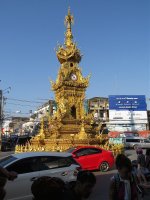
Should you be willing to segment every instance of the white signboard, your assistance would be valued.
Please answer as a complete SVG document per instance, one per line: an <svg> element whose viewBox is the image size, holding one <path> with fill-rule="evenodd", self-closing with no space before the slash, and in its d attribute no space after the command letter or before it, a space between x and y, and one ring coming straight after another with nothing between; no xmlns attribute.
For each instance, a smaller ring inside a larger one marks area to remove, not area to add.
<svg viewBox="0 0 150 200"><path fill-rule="evenodd" d="M109 119L111 122L112 123L147 123L147 112L145 111L134 111L120 110L122 111L116 110L110 110L109 113Z"/></svg>
<svg viewBox="0 0 150 200"><path fill-rule="evenodd" d="M107 128L111 131L117 131L121 132L128 131L135 131L133 130L137 131L141 131L146 130L146 124L114 124L110 123L112 124L107 124Z"/></svg>

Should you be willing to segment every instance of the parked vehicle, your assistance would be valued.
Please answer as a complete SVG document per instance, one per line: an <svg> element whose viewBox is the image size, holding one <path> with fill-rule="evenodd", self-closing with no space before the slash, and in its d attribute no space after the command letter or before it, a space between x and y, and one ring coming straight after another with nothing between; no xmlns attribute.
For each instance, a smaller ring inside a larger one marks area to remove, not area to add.
<svg viewBox="0 0 150 200"><path fill-rule="evenodd" d="M16 138L12 137L4 137L3 135L1 142L1 151L13 151L15 148L16 142Z"/></svg>
<svg viewBox="0 0 150 200"><path fill-rule="evenodd" d="M29 140L33 137L26 135L21 135L23 136L18 136L18 138L16 144L16 145L20 145L24 146L25 145L29 142L31 141Z"/></svg>
<svg viewBox="0 0 150 200"><path fill-rule="evenodd" d="M150 140L148 139L143 138L139 137L127 137L125 138L124 139L124 144L126 148L132 148L137 149L138 147L145 148L150 148Z"/></svg>
<svg viewBox="0 0 150 200"><path fill-rule="evenodd" d="M31 141L29 140L33 137L26 135L19 136L15 135L11 135L8 137L2 137L1 146L1 151L12 151L14 150L16 145L20 145L24 146L25 145L29 142Z"/></svg>
<svg viewBox="0 0 150 200"><path fill-rule="evenodd" d="M1 142L1 151L13 151L15 148L16 143L17 139L17 136L15 135L10 135L9 137L7 136L3 136Z"/></svg>
<svg viewBox="0 0 150 200"><path fill-rule="evenodd" d="M7 151L11 151L12 149L12 145L10 141L6 140L2 140L1 145L1 151L3 152Z"/></svg>
<svg viewBox="0 0 150 200"><path fill-rule="evenodd" d="M121 134L120 132L120 137L139 137L139 134L135 132L122 132Z"/></svg>
<svg viewBox="0 0 150 200"><path fill-rule="evenodd" d="M67 152L72 153L72 154L74 158L81 166L83 170L99 170L103 172L105 172L109 170L114 164L114 157L112 153L113 152L108 151L98 147L90 146L78 146L80 147L75 147L67 150Z"/></svg>
<svg viewBox="0 0 150 200"><path fill-rule="evenodd" d="M21 200L31 200L32 198L31 190L31 186L34 180L41 176L45 176L58 177L62 179L66 182L71 182L76 180L77 173L80 168L79 164L73 159L72 155L68 153L48 152L28 152L30 153L26 153L14 154L5 158L1 160L0 161L0 165L10 171L15 171L18 173L18 177L12 182L13 181L8 181L5 187L7 191L5 200L12 200L16 199Z"/></svg>

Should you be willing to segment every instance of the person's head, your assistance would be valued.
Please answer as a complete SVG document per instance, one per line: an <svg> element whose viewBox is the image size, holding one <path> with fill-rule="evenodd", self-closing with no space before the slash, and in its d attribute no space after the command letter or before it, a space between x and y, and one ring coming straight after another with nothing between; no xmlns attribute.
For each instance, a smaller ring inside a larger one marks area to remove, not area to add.
<svg viewBox="0 0 150 200"><path fill-rule="evenodd" d="M91 172L87 171L80 171L77 176L77 180L76 184L75 189L77 193L77 195L78 195L83 198L88 198L91 193L93 188L96 183L96 179L95 175Z"/></svg>
<svg viewBox="0 0 150 200"><path fill-rule="evenodd" d="M121 178L126 179L128 179L131 173L132 169L132 164L129 158L128 158L123 154L119 154L116 158L116 167L121 177Z"/></svg>
<svg viewBox="0 0 150 200"><path fill-rule="evenodd" d="M137 148L136 152L138 155L143 154L143 152L142 148Z"/></svg>
<svg viewBox="0 0 150 200"><path fill-rule="evenodd" d="M62 197L65 184L61 179L53 177L43 176L34 181L31 187L31 190L34 197L33 199L36 200L50 200L48 199L58 200Z"/></svg>

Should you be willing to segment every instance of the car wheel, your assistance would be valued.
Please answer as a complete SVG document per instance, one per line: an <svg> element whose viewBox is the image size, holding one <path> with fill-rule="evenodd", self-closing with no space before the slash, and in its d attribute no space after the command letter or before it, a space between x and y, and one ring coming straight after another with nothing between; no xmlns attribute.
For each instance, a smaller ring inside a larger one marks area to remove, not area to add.
<svg viewBox="0 0 150 200"><path fill-rule="evenodd" d="M107 172L109 170L109 166L108 162L104 161L106 162L102 162L100 165L99 170L102 172Z"/></svg>
<svg viewBox="0 0 150 200"><path fill-rule="evenodd" d="M6 150L5 146L4 148L3 146L1 149L2 152L5 152Z"/></svg>

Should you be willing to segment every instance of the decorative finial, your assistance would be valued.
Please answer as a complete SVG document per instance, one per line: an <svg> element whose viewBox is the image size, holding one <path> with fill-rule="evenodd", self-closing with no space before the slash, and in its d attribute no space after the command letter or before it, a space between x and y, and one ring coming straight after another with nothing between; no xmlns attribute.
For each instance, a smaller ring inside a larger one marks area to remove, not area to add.
<svg viewBox="0 0 150 200"><path fill-rule="evenodd" d="M71 24L75 23L74 22L74 18L72 14L71 16L70 8L69 6L68 10L68 14L65 18L65 24L67 28L71 28Z"/></svg>
<svg viewBox="0 0 150 200"><path fill-rule="evenodd" d="M68 8L68 15L71 15L70 9L70 5Z"/></svg>
<svg viewBox="0 0 150 200"><path fill-rule="evenodd" d="M68 14L65 18L65 25L67 29L65 35L66 36L65 41L65 45L67 46L71 46L73 43L72 38L73 40L72 29L71 31L71 26L74 22L74 18L72 14L71 16L70 8L69 6L68 10Z"/></svg>
<svg viewBox="0 0 150 200"><path fill-rule="evenodd" d="M71 28L72 28L72 24L74 23L74 19L73 16L70 11L70 6L68 9L68 13L66 17L65 15L65 22L64 20L66 28L65 37L64 46L62 45L61 47L59 44L58 49L56 52L58 59L61 64L67 61L71 60L75 62L78 62L78 64L81 60L80 50L77 48L77 44L73 41L73 36Z"/></svg>

